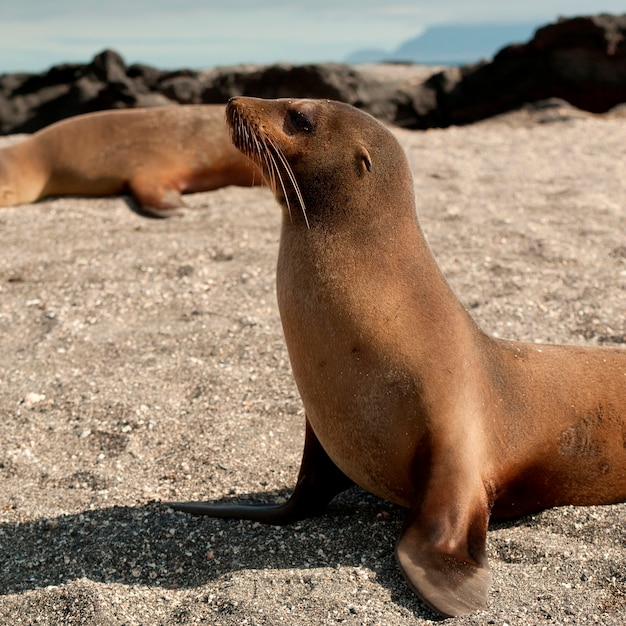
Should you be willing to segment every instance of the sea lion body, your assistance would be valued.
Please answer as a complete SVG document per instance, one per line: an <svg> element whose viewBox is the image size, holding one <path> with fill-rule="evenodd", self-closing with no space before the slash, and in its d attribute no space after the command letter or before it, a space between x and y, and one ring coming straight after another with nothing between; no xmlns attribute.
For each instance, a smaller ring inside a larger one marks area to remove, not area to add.
<svg viewBox="0 0 626 626"><path fill-rule="evenodd" d="M284 210L277 273L278 304L294 376L306 410L307 433L300 475L293 495L285 505L257 507L206 503L176 504L174 508L196 514L254 519L270 523L284 523L319 512L334 495L354 482L377 495L409 508L408 518L396 547L396 556L407 581L425 602L443 615L459 615L485 607L491 577L484 548L490 516L508 518L554 506L569 504L607 504L626 500L626 350L528 344L490 338L475 323L444 280L416 218L412 177L404 152L391 133L371 117L347 105L327 101L293 100L267 101L237 97L226 109L235 144L259 165Z"/></svg>
<svg viewBox="0 0 626 626"><path fill-rule="evenodd" d="M169 215L184 204L180 194L211 190L228 185L248 186L261 183L262 179L255 166L232 146L224 118L224 105L185 105L137 109L111 110L76 116L56 123L37 132L25 140L0 149L0 207L32 202L45 197L62 195L105 196L130 193L141 211L158 215Z"/></svg>

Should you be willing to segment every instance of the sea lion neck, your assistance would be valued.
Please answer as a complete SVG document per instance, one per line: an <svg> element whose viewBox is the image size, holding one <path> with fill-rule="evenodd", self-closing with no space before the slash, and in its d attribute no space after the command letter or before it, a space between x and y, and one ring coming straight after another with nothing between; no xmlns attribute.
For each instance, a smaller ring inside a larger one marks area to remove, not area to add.
<svg viewBox="0 0 626 626"><path fill-rule="evenodd" d="M415 218L401 220L386 229L360 225L343 228L304 228L285 217L283 221L277 269L277 294L283 324L296 323L299 333L314 331L314 319L306 319L310 307L324 311L320 336L344 333L358 344L364 336L392 336L399 341L394 353L401 354L414 345L428 363L433 357L441 362L441 354L437 347L445 335L456 334L465 338L462 343L469 345L483 339L483 334L453 292L442 273ZM414 340L420 336L419 346ZM455 361L458 355L450 354Z"/></svg>

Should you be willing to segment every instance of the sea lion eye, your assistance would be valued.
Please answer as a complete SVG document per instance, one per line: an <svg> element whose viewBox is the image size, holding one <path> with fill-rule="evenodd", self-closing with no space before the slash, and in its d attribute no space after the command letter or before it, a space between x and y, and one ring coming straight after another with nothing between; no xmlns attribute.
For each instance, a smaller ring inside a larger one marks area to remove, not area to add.
<svg viewBox="0 0 626 626"><path fill-rule="evenodd" d="M314 127L313 121L300 111L289 111L290 120L294 128L299 131L307 132L312 132Z"/></svg>

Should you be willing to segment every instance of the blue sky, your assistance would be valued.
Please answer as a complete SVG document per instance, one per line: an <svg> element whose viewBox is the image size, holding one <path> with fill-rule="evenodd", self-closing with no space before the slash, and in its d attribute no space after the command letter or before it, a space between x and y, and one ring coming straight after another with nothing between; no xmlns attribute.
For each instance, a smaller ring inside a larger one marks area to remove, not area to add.
<svg viewBox="0 0 626 626"><path fill-rule="evenodd" d="M303 1L253 0L47 0L4 0L0 6L0 72L39 71L61 62L86 62L102 49L109 47L118 50L128 63L139 61L164 69L188 67L198 68L249 62L254 63L340 61L356 49L373 48L392 50L430 25L489 22L494 23L535 22L542 24L554 21L558 15L571 16L603 12L626 13L625 0L527 0L510 4L502 0L428 0L307 0Z"/></svg>

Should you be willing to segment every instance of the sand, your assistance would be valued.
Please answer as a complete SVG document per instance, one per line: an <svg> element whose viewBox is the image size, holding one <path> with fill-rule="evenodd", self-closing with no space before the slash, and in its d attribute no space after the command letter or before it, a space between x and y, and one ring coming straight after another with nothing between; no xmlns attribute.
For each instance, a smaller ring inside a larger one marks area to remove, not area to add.
<svg viewBox="0 0 626 626"><path fill-rule="evenodd" d="M325 516L280 529L247 522L195 519L173 512L160 502L172 499L239 497L276 500L288 496L299 467L305 417L290 372L274 295L274 275L279 233L279 211L267 189L227 189L187 197L190 207L180 219L150 220L132 213L124 199L62 198L0 211L0 624L168 625L201 623L215 625L413 625L429 623L434 617L406 587L393 558L393 546L403 519L402 509L355 489L336 499ZM395 131L412 163L420 219L436 257L456 293L486 331L499 336L531 341L623 346L626 342L626 119L617 115L594 117L562 107L516 113L471 126L424 132ZM486 611L449 621L454 624L623 624L626 620L626 504L603 507L555 509L507 524L493 524L487 537L494 579Z"/></svg>

